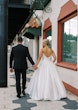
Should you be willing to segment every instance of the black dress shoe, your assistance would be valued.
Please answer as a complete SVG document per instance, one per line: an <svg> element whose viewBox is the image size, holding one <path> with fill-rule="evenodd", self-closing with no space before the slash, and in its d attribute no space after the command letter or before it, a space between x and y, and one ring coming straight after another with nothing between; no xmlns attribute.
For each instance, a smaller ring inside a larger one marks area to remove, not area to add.
<svg viewBox="0 0 78 110"><path fill-rule="evenodd" d="M19 98L21 98L21 96L19 95L16 96Z"/></svg>
<svg viewBox="0 0 78 110"><path fill-rule="evenodd" d="M25 97L26 94L25 91L22 91L22 93Z"/></svg>

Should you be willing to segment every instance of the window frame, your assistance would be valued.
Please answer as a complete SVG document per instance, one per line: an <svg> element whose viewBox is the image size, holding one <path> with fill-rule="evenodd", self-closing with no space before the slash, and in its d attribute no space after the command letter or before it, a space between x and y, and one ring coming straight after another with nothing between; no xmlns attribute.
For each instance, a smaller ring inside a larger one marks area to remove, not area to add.
<svg viewBox="0 0 78 110"><path fill-rule="evenodd" d="M47 33L46 35L47 31L52 30L52 26L51 22L49 18L48 18L44 21L43 34L43 39L47 38Z"/></svg>
<svg viewBox="0 0 78 110"><path fill-rule="evenodd" d="M62 27L65 21L66 23L67 20L71 20L70 19L77 16L77 10L75 11L71 14L70 14L62 19L58 21L58 45L57 50L58 48L57 55L57 64L58 66L70 69L77 71L77 64L75 64L67 62L63 62L62 60L62 56L63 50L62 52L63 41L62 43L63 39L63 33L62 28L64 27Z"/></svg>
<svg viewBox="0 0 78 110"><path fill-rule="evenodd" d="M53 28L51 26L47 28L48 29L43 30L43 39L47 38L47 32Z"/></svg>

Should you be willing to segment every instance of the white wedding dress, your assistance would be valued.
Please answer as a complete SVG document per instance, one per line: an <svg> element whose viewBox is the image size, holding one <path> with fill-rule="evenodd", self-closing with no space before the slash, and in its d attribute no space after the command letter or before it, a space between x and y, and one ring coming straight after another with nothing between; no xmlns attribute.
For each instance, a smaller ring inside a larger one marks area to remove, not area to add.
<svg viewBox="0 0 78 110"><path fill-rule="evenodd" d="M48 57L47 57L43 54L42 58L38 66L38 69L36 70L35 71L26 90L26 94L27 92L33 100L53 100L51 101L56 100L60 100L61 98L65 98L66 96L66 91L62 82L60 78L59 77L58 72L57 72L55 64L52 62L52 56Z"/></svg>

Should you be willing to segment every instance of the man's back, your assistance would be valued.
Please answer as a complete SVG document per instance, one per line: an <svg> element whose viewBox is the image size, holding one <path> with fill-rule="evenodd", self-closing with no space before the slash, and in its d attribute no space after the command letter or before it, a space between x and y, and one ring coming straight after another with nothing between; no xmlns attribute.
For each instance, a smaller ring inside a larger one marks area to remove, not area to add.
<svg viewBox="0 0 78 110"><path fill-rule="evenodd" d="M16 78L15 76L16 80L16 85L17 97L20 98L21 98L21 88L22 90L22 94L25 95L26 81L26 75L27 63L26 56L28 58L32 65L34 65L34 63L29 53L29 52L28 48L22 45L22 41L23 41L22 37L18 37L18 45L12 48L12 50L10 56L10 72L13 72L13 66L14 68L15 74ZM22 87L20 81L21 77L21 74L22 76Z"/></svg>
<svg viewBox="0 0 78 110"><path fill-rule="evenodd" d="M21 68L22 69L27 68L27 63L26 58L27 54L26 56L27 50L28 49L24 46L20 44L16 45L18 46L13 47L13 51L14 59L14 68L20 69Z"/></svg>
<svg viewBox="0 0 78 110"><path fill-rule="evenodd" d="M28 57L29 61L33 64L35 63L33 62L28 50L29 49L21 44L18 44L18 45L12 48L12 50L10 58L10 68L12 65L12 60L14 60L14 69L27 69L27 62L26 57Z"/></svg>

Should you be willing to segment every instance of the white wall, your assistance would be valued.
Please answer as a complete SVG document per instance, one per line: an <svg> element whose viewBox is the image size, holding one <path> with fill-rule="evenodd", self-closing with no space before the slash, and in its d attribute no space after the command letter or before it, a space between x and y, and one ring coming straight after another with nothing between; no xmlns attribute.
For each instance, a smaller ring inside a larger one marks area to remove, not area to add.
<svg viewBox="0 0 78 110"><path fill-rule="evenodd" d="M57 36L58 31L57 28L58 30L57 24L58 18L61 8L65 3L69 1L70 0L52 0L48 5L46 8L51 7L52 8L52 12L48 13L47 14L44 10L42 13L43 14L39 16L41 16L42 24L43 26L44 24L44 22L48 17L52 23L52 47L56 54L57 56L57 38L58 34ZM76 71L64 68L57 66L57 68L59 72L59 74L63 81L67 83L76 88L78 88L78 71ZM40 38L39 42L40 40L40 47L41 49L42 42L42 38ZM78 4L78 0L73 0L75 4ZM78 44L77 47L78 49ZM42 35L43 37L43 34ZM78 52L77 53L78 55Z"/></svg>
<svg viewBox="0 0 78 110"><path fill-rule="evenodd" d="M33 51L34 46L33 43L34 43L33 40L29 40L28 45L29 52L33 60L34 60ZM32 65L29 61L28 59L27 63L28 61L28 66L31 70L32 69Z"/></svg>
<svg viewBox="0 0 78 110"><path fill-rule="evenodd" d="M57 24L58 18L61 8L65 3L69 1L70 0L52 0L48 5L46 8L47 9L48 7L52 8L52 12L47 13L43 10L44 11L36 11L36 15L39 16L42 22L42 29L43 29L44 23L44 22L48 17L52 23L52 47L56 54L57 56L57 38L58 34L57 36L58 31L58 27L57 27L58 25ZM76 88L78 88L78 72L73 70L68 69L57 66L57 67L59 74L63 81ZM30 45L29 45L29 49L32 56L35 62L37 58L37 42L35 38L32 42L31 40L29 44L32 44ZM42 34L39 38L39 52L42 47L43 33L43 32L42 30ZM73 0L75 4L78 4L78 0ZM77 52L77 57L78 55L78 50ZM78 43L77 46L78 48Z"/></svg>
<svg viewBox="0 0 78 110"><path fill-rule="evenodd" d="M76 88L78 88L78 72L73 70L68 69L60 67L57 67L57 68L59 72L59 74L62 80L68 84Z"/></svg>
<svg viewBox="0 0 78 110"><path fill-rule="evenodd" d="M53 36L52 41L52 47L56 53L57 55L57 38L58 34L57 36L58 30L56 29L58 29L57 25L57 21L61 8L62 4L63 5L68 1L70 0L59 0L57 3L57 0L52 0L52 18L51 16L52 20L51 18L52 24L52 33L53 31L52 36ZM63 81L76 88L78 88L78 72L76 71L74 71L69 69L63 68L58 66L57 68L59 72L60 76L61 77ZM76 0L73 1L77 4L78 4L78 1ZM56 41L56 45L55 43Z"/></svg>
<svg viewBox="0 0 78 110"><path fill-rule="evenodd" d="M33 58L36 63L38 56L38 51L39 47L38 42L38 37L35 37L33 43L33 48L34 46L33 53Z"/></svg>

